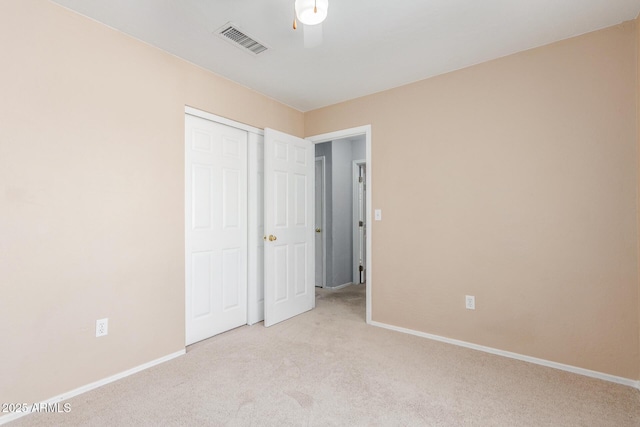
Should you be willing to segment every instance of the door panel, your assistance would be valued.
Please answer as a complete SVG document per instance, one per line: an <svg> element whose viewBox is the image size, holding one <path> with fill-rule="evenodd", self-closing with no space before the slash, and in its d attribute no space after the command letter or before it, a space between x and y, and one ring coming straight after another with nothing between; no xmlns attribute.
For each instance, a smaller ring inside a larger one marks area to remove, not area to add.
<svg viewBox="0 0 640 427"><path fill-rule="evenodd" d="M224 210L223 221L223 228L230 229L236 229L240 226L241 206L241 178L238 170L224 169L223 172L223 188L222 205Z"/></svg>
<svg viewBox="0 0 640 427"><path fill-rule="evenodd" d="M186 210L185 214L186 344L190 344L247 323L247 132L186 114L185 119L185 202Z"/></svg>
<svg viewBox="0 0 640 427"><path fill-rule="evenodd" d="M240 271L241 263L241 257L240 250L236 249L228 249L222 251L222 289L223 293L222 297L223 305L223 311L228 311L237 308L241 302L239 292L241 277Z"/></svg>
<svg viewBox="0 0 640 427"><path fill-rule="evenodd" d="M307 204L307 177L299 174L294 174L294 192L295 216L294 225L298 227L306 227L308 219Z"/></svg>
<svg viewBox="0 0 640 427"><path fill-rule="evenodd" d="M288 247L285 245L278 245L273 248L275 273L275 302L279 303L287 300L288 296Z"/></svg>
<svg viewBox="0 0 640 427"><path fill-rule="evenodd" d="M307 292L306 283L307 271L306 273L307 265L306 261L307 255L307 243L299 243L294 245L294 256L295 278L294 282L295 286L296 296L300 296Z"/></svg>
<svg viewBox="0 0 640 427"><path fill-rule="evenodd" d="M192 283L193 295L192 314L194 318L199 318L208 315L211 311L210 284L212 280L212 252L201 252L197 253L192 253Z"/></svg>
<svg viewBox="0 0 640 427"><path fill-rule="evenodd" d="M265 233L268 237L265 241L265 326L269 326L309 310L315 306L314 267L314 195L315 157L313 143L270 129L265 129L265 192Z"/></svg>
<svg viewBox="0 0 640 427"><path fill-rule="evenodd" d="M194 163L192 166L192 183L193 187L192 204L192 225L194 230L207 230L211 229L212 209L213 204L211 199L212 191L213 172L212 167L206 165L202 165Z"/></svg>

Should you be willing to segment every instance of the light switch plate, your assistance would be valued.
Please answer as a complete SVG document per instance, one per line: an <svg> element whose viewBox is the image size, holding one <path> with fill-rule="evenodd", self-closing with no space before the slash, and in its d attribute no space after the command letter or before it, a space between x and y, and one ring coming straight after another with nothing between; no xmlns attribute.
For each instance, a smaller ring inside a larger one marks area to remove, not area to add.
<svg viewBox="0 0 640 427"><path fill-rule="evenodd" d="M374 213L376 222L377 221L381 221L382 219L382 213L381 209L375 209L375 213Z"/></svg>

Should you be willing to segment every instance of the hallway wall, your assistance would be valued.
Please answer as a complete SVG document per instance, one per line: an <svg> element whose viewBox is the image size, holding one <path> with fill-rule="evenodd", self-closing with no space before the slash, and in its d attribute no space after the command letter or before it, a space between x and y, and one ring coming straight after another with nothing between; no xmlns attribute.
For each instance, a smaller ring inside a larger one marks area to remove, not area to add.
<svg viewBox="0 0 640 427"><path fill-rule="evenodd" d="M353 160L360 160L364 158L365 146L364 138L357 138L327 142L316 145L316 156L325 155L327 180L326 192L327 196L326 218L327 260L327 287L335 287L351 283L353 278L353 219L352 204L353 199L352 166Z"/></svg>

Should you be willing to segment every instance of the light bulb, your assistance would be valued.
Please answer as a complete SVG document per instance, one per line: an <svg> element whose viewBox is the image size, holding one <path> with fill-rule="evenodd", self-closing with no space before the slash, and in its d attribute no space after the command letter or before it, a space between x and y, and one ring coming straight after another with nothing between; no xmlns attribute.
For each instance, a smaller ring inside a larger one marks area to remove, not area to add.
<svg viewBox="0 0 640 427"><path fill-rule="evenodd" d="M299 21L306 25L315 25L321 23L327 18L328 0L296 0L295 5L296 13Z"/></svg>

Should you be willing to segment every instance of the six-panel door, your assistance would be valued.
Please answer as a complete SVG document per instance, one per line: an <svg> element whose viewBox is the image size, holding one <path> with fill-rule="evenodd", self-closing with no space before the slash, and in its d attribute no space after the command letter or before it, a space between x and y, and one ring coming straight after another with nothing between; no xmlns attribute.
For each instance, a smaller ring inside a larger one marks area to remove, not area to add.
<svg viewBox="0 0 640 427"><path fill-rule="evenodd" d="M309 141L270 129L265 129L265 176L264 202L265 216L265 233L267 238L265 242L265 326L269 326L311 309L315 306L315 291L314 202L315 157L313 144Z"/></svg>
<svg viewBox="0 0 640 427"><path fill-rule="evenodd" d="M193 343L247 323L247 132L186 114L185 125L185 183L185 229L186 329L186 345Z"/></svg>

